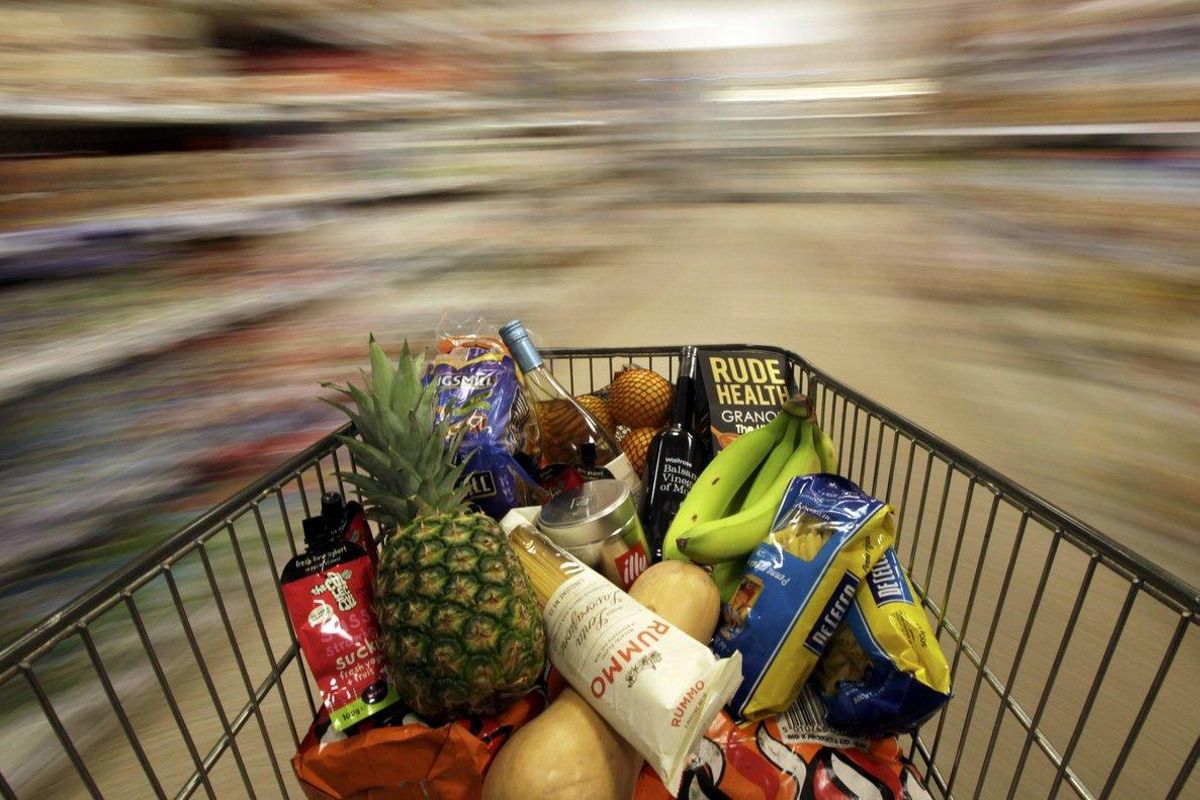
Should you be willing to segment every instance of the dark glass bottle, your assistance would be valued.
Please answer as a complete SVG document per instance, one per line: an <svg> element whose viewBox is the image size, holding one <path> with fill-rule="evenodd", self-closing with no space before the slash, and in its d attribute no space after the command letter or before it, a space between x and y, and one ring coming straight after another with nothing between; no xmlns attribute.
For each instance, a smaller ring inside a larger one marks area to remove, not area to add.
<svg viewBox="0 0 1200 800"><path fill-rule="evenodd" d="M700 440L693 434L691 415L696 366L696 348L688 346L682 349L679 374L677 379L674 414L670 426L654 437L648 450L642 516L652 553L651 561L655 563L661 560L664 537L681 504L702 470L704 457Z"/></svg>

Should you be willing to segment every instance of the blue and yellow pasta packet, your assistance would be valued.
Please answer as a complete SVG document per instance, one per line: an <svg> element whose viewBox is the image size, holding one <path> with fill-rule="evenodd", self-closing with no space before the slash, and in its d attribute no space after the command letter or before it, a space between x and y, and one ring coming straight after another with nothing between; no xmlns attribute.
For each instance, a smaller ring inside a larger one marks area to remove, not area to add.
<svg viewBox="0 0 1200 800"><path fill-rule="evenodd" d="M839 729L874 736L902 733L914 730L934 713L950 698L949 668L923 608L893 549L889 547L859 588L841 631L835 636L817 674L824 690L829 723Z"/></svg>
<svg viewBox="0 0 1200 800"><path fill-rule="evenodd" d="M784 711L796 698L850 609L860 584L895 538L890 506L869 496L851 482L836 475L820 474L795 478L789 486L767 539L753 552L740 585L723 609L723 623L713 640L712 649L723 658L738 650L742 653L744 680L728 706L733 716L751 721Z"/></svg>

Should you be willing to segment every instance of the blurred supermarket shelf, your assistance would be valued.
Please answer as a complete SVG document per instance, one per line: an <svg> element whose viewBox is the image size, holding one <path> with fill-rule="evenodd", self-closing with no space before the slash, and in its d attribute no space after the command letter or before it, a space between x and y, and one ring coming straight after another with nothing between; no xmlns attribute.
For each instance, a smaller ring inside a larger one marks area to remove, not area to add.
<svg viewBox="0 0 1200 800"><path fill-rule="evenodd" d="M529 188L510 178L449 176L440 178L406 179L321 191L214 200L199 204L186 204L174 210L163 204L144 209L130 208L111 218L100 217L48 228L0 234L0 259L17 257L44 250L83 246L107 240L148 238L170 241L213 235L225 236L244 234L303 218L304 212L331 205L375 202L385 200Z"/></svg>
<svg viewBox="0 0 1200 800"><path fill-rule="evenodd" d="M343 276L322 276L307 280L294 276L286 282L255 289L240 288L235 292L225 293L207 292L196 298L169 304L153 304L114 325L83 335L64 335L45 345L26 348L7 348L0 360L0 404L26 395L44 386L106 369L132 359L156 353L206 334L345 292L364 291L377 282L379 274L451 267L452 262L446 258L410 257L380 264L346 265Z"/></svg>
<svg viewBox="0 0 1200 800"><path fill-rule="evenodd" d="M372 292L339 290L299 307L200 335L150 359L136 359L118 370L82 375L38 395L44 402L52 398L55 418L74 422L56 426L29 404L7 406L6 438L20 470L0 469L0 498L44 498L47 502L25 502L5 523L6 554L0 557L0 584L5 586L5 603L22 598L24 621L54 607L59 587L91 581L205 504L266 469L325 433L337 414L314 399L322 382L354 375L366 331L432 330L441 314L469 290L493 280L492 289L474 300L477 310L497 319L561 301L570 288L553 289L546 275L586 253L582 250L550 249L543 252L492 246L450 257L421 259L418 267L375 283ZM0 632L4 640L23 622L9 616ZM90 430L86 439L71 434L79 425ZM71 485L72 492L47 489ZM98 396L114 401L96 405ZM504 283L493 281L502 270ZM81 547L90 556L79 560Z"/></svg>
<svg viewBox="0 0 1200 800"><path fill-rule="evenodd" d="M0 93L0 119L9 124L30 123L90 126L210 125L215 126L248 126L287 123L336 123L390 121L486 113L512 105L461 93L371 92L342 92L332 95L275 95L267 102L186 102L156 101L134 102L115 97L99 99L55 98Z"/></svg>
<svg viewBox="0 0 1200 800"><path fill-rule="evenodd" d="M1127 137L1190 136L1200 135L1200 122L1159 122L1147 121L1141 122L1098 124L1073 123L1065 124L968 126L912 129L896 131L887 135L935 140L986 139L999 143L1009 140L1044 140L1104 137ZM856 135L869 136L874 134L864 133Z"/></svg>
<svg viewBox="0 0 1200 800"><path fill-rule="evenodd" d="M931 181L941 209L959 224L1051 253L1074 254L1099 266L1118 267L1127 273L1179 278L1195 271L1196 230L1200 230L1200 158L1186 152L1139 155L1115 153L1072 154L1046 150L1041 153L1012 153L993 159L958 159L945 161Z"/></svg>
<svg viewBox="0 0 1200 800"><path fill-rule="evenodd" d="M194 338L333 297L353 296L402 277L492 260L502 263L522 254L566 261L603 244L599 237L576 236L555 242L553 216L539 206L497 199L462 208L449 201L410 209L332 213L308 232L277 235L225 254L181 251L166 254L161 264L151 259L130 274L119 272L106 277L82 277L58 287L31 287L10 291L3 304L10 310L0 330L7 347L0 359L0 403L9 402L47 386L180 346ZM517 229L531 213L540 213L545 235L526 236ZM563 202L560 209L581 210L579 203Z"/></svg>
<svg viewBox="0 0 1200 800"><path fill-rule="evenodd" d="M5 263L43 251L93 246L116 240L127 241L146 239L169 242L214 236L246 235L304 224L331 206L344 206L407 199L479 196L490 193L548 192L604 177L608 169L602 158L545 169L546 157L541 155L542 168L526 170L510 166L503 171L508 174L456 175L404 178L393 180L361 180L325 189L219 198L198 202L165 202L147 206L127 206L108 215L96 215L58 225L0 233L0 281L11 273ZM11 272L24 273L21 263L15 263Z"/></svg>
<svg viewBox="0 0 1200 800"><path fill-rule="evenodd" d="M1185 574L1197 572L1194 396L1200 237L1200 8L1195 1L891 3L880 0L793 4L547 2L416 4L402 0L173 0L163 2L0 3L0 497L7 511L0 540L0 642L327 431L338 415L317 400L321 381L355 377L369 331L389 346L429 337L445 310L527 319L547 344L611 345L738 338L792 345L821 365ZM73 796L44 759L55 740L34 706L16 710L0 751L23 796ZM53 668L42 675L88 764L99 765L114 740L96 691ZM190 656L169 608L145 608L169 671ZM131 671L117 676L138 728L159 710ZM112 640L104 657L120 674L125 641ZM104 794L141 796L116 775ZM221 634L209 609L201 634Z"/></svg>
<svg viewBox="0 0 1200 800"><path fill-rule="evenodd" d="M1200 122L986 126L936 127L903 127L894 125L885 117L873 118L885 124L876 129L857 129L844 125L817 126L807 118L776 115L759 119L755 125L744 119L710 121L712 129L728 132L705 140L680 136L676 141L656 140L654 148L662 157L747 159L765 157L798 157L828 155L891 155L985 151L1001 148L1049 145L1064 147L1151 147L1200 149Z"/></svg>

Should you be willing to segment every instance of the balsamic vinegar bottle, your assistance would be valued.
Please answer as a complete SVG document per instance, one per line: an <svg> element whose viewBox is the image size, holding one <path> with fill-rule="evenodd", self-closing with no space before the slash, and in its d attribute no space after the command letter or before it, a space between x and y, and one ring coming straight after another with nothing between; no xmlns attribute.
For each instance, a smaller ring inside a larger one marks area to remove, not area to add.
<svg viewBox="0 0 1200 800"><path fill-rule="evenodd" d="M664 537L681 504L703 469L703 454L701 442L693 433L691 425L691 406L696 370L696 347L687 346L681 352L679 375L676 384L675 406L671 425L652 440L647 457L646 487L642 511L645 529L652 551L651 563L661 562Z"/></svg>

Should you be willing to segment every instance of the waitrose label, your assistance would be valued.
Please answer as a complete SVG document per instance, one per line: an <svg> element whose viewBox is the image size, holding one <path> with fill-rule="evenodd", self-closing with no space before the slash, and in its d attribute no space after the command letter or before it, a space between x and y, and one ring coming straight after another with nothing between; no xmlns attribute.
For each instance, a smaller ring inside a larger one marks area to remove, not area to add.
<svg viewBox="0 0 1200 800"><path fill-rule="evenodd" d="M782 405L793 393L791 371L783 357L771 352L756 350L722 351L701 349L698 364L703 390L698 397L702 420L711 437L713 453L718 452L739 435L766 424L778 414Z"/></svg>

